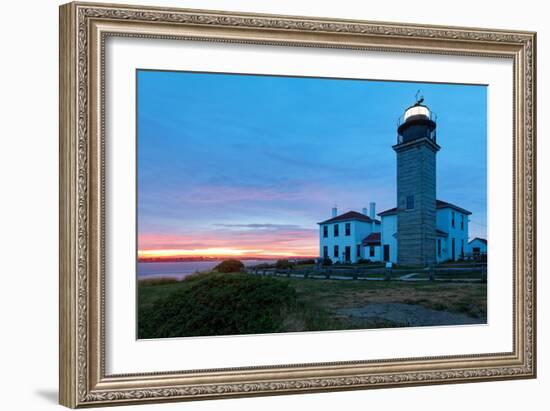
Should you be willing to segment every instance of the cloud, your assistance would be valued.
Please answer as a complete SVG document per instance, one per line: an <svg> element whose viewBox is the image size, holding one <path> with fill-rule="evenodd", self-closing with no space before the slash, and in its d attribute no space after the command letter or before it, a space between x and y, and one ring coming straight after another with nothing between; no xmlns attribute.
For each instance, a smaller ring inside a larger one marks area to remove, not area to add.
<svg viewBox="0 0 550 411"><path fill-rule="evenodd" d="M213 226L228 228L240 228L263 229L279 229L286 230L301 229L300 225L286 224L274 224L270 223L258 224L254 223L250 224L231 224L217 223Z"/></svg>

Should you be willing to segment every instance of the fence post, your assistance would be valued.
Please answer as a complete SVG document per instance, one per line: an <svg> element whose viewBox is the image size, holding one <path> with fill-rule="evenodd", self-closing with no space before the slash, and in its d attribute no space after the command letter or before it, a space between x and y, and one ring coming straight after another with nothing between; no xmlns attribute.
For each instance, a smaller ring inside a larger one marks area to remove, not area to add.
<svg viewBox="0 0 550 411"><path fill-rule="evenodd" d="M435 269L434 265L430 265L428 268L429 272L429 281L434 281L435 279Z"/></svg>
<svg viewBox="0 0 550 411"><path fill-rule="evenodd" d="M484 263L482 266L481 273L481 281L482 283L486 283L487 281L487 267Z"/></svg>
<svg viewBox="0 0 550 411"><path fill-rule="evenodd" d="M387 262L385 268L385 273L384 280L386 281L390 281L392 276L392 264L391 262Z"/></svg>

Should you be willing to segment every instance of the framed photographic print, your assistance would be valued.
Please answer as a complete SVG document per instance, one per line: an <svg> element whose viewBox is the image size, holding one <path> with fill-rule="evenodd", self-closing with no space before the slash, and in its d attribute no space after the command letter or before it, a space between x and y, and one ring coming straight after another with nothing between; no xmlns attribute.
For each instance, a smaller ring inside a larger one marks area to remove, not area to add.
<svg viewBox="0 0 550 411"><path fill-rule="evenodd" d="M535 99L536 35L526 32L84 3L70 3L60 7L60 403L72 407L433 384L536 377L535 285Z"/></svg>

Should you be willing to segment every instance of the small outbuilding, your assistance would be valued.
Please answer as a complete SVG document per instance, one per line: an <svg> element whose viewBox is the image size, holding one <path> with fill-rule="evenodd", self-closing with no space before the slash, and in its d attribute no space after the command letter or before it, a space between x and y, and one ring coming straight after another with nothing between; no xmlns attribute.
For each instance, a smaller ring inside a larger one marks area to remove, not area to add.
<svg viewBox="0 0 550 411"><path fill-rule="evenodd" d="M476 259L481 257L487 255L487 246L488 244L486 239L475 237L474 239L470 241L468 245L469 245L470 252L473 258Z"/></svg>

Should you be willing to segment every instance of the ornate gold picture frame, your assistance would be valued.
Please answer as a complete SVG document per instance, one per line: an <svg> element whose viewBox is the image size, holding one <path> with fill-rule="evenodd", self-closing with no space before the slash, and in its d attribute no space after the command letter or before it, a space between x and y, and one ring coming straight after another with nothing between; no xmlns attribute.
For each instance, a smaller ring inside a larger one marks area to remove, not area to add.
<svg viewBox="0 0 550 411"><path fill-rule="evenodd" d="M527 378L536 377L536 110L536 34L529 32L326 19L299 17L85 3L70 3L60 7L60 403L70 408L150 402L175 401L298 393ZM308 47L434 55L469 56L507 59L513 62L513 205L513 314L513 351L479 354L313 363L270 365L270 358L265 358L265 366L180 370L111 375L106 373L105 258L105 171L105 42L113 37L250 44L264 46Z"/></svg>

